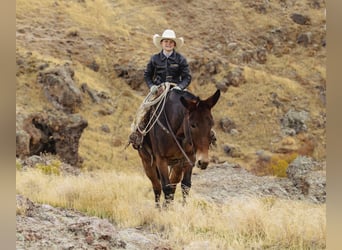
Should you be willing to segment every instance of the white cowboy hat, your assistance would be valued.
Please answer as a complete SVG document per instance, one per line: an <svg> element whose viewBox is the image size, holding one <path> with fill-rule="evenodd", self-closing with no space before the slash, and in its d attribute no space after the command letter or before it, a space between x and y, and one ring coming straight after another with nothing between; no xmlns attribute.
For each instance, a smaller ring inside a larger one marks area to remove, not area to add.
<svg viewBox="0 0 342 250"><path fill-rule="evenodd" d="M157 34L156 33L153 37L153 42L154 44L158 49L162 49L162 47L160 43L162 39L168 39L173 40L176 44L176 48L179 49L183 46L184 42L184 41L183 37L177 38L176 39L176 35L174 31L169 29L167 29L163 32L162 36L160 36Z"/></svg>

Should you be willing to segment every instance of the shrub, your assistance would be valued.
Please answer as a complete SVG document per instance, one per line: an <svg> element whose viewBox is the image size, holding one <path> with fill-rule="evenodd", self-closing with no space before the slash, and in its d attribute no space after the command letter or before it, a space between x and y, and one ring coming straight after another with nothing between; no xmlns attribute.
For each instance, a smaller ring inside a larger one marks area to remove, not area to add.
<svg viewBox="0 0 342 250"><path fill-rule="evenodd" d="M23 167L20 161L16 160L16 170L20 171L20 169L21 171Z"/></svg>
<svg viewBox="0 0 342 250"><path fill-rule="evenodd" d="M42 173L46 174L47 175L60 175L60 170L61 162L57 160L53 160L49 165L39 164L36 165L36 168L42 171Z"/></svg>
<svg viewBox="0 0 342 250"><path fill-rule="evenodd" d="M286 171L288 167L289 164L297 157L297 153L293 153L293 154L281 156L273 156L271 159L270 163L270 167L272 171L273 175L277 176L278 177L287 177Z"/></svg>

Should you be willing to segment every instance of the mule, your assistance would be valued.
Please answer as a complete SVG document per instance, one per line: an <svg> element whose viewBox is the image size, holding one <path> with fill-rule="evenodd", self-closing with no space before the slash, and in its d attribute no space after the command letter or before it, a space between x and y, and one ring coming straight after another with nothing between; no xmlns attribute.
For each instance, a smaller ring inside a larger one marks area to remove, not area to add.
<svg viewBox="0 0 342 250"><path fill-rule="evenodd" d="M209 162L208 152L210 144L211 130L214 124L214 122L211 110L217 102L220 96L220 90L218 90L211 96L203 100L189 92L172 89L167 93L164 106L158 106L155 111L161 112L155 124L145 136L142 145L138 150L146 175L151 181L154 193L156 207L160 207L160 199L163 190L165 200L164 203L165 206L173 200L177 184L181 182L183 201L185 203L191 187L191 179L193 167L196 166L202 169L206 169Z"/></svg>

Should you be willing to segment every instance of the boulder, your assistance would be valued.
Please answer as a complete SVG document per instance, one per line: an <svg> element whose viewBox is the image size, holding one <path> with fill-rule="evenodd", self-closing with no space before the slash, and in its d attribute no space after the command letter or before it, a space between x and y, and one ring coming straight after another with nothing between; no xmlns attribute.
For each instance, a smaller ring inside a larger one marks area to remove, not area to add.
<svg viewBox="0 0 342 250"><path fill-rule="evenodd" d="M16 156L22 158L43 153L49 153L58 155L62 160L71 165L78 166L81 162L80 158L78 154L79 141L83 131L88 125L87 121L78 114L73 114L67 115L63 113L55 112L37 112L39 113L27 114L17 113L16 136Z"/></svg>
<svg viewBox="0 0 342 250"><path fill-rule="evenodd" d="M284 116L281 120L282 129L284 134L289 135L294 135L300 133L298 132L303 132L307 131L307 126L305 123L309 118L309 114L307 111L301 110L303 111L298 111L291 109L284 115Z"/></svg>
<svg viewBox="0 0 342 250"><path fill-rule="evenodd" d="M289 165L286 172L288 177L293 183L295 187L301 191L303 195L304 195L309 199L314 202L320 203L326 201L326 189L325 191L326 183L326 176L325 172L322 167L319 163L314 161L312 158L304 156L299 156Z"/></svg>
<svg viewBox="0 0 342 250"><path fill-rule="evenodd" d="M39 72L38 77L38 82L42 84L44 93L46 97L53 105L56 109L64 111L66 113L75 113L77 108L81 105L82 101L80 89L75 85L74 80L74 71L69 65L65 65L46 69Z"/></svg>

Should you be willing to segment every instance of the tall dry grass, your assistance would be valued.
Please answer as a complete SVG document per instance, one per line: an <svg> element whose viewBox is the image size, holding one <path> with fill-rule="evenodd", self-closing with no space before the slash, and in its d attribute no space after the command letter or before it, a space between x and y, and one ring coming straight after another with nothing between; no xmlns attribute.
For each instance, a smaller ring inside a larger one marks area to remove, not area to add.
<svg viewBox="0 0 342 250"><path fill-rule="evenodd" d="M142 173L130 174L111 172L84 173L79 176L63 176L45 175L37 170L17 171L17 192L30 197L33 201L52 204L58 206L77 209L91 215L107 218L113 222L119 227L142 227L168 240L174 249L179 249L193 242L205 242L210 249L315 249L325 249L326 231L325 205L316 205L298 201L282 200L274 198L255 198L233 199L229 205L219 205L211 203L200 197L200 194L191 193L187 206L182 206L180 190L176 193L175 202L169 209L159 210L155 209L152 189L148 180Z"/></svg>

